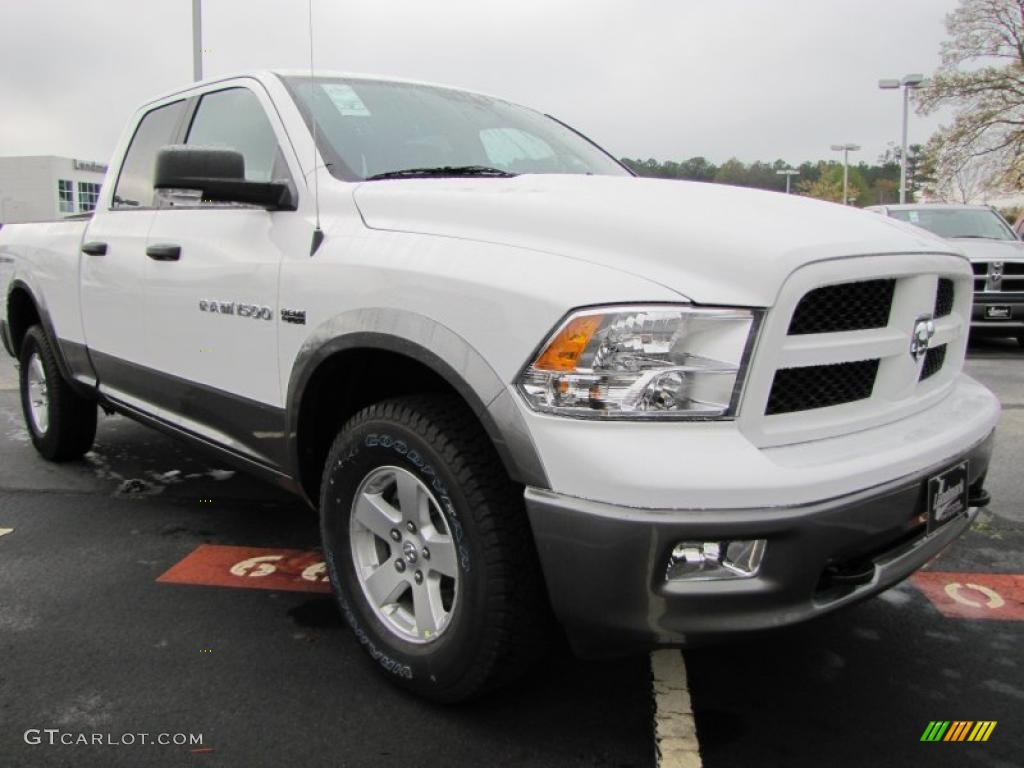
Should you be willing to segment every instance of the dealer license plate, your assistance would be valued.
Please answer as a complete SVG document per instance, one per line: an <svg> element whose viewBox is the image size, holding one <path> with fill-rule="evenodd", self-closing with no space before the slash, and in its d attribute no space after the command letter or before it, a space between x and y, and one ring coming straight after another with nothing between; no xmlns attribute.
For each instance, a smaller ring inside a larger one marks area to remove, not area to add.
<svg viewBox="0 0 1024 768"><path fill-rule="evenodd" d="M931 530L966 512L968 508L968 462L962 462L928 479L927 494L928 529Z"/></svg>

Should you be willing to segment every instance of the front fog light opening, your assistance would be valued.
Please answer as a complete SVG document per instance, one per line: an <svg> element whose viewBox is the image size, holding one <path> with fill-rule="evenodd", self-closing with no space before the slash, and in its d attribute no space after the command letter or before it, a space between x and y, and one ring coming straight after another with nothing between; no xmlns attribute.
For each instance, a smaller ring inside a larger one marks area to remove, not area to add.
<svg viewBox="0 0 1024 768"><path fill-rule="evenodd" d="M756 575L759 569L766 549L767 542L764 538L754 540L700 541L681 541L674 546L670 556L666 572L666 581L705 580L750 578Z"/></svg>

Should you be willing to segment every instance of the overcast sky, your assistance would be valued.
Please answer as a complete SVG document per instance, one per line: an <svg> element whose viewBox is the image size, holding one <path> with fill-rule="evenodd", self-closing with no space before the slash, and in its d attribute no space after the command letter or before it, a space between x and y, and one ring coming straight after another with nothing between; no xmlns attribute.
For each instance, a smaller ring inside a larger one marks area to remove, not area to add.
<svg viewBox="0 0 1024 768"><path fill-rule="evenodd" d="M581 129L618 156L682 160L699 154L719 163L734 155L745 161L783 159L791 162L828 157L830 143L855 142L864 146L854 158L873 162L888 142L900 139L900 98L897 92L877 90L877 79L936 69L945 16L956 0L523 0L511 3L486 0L313 0L317 68L410 77L480 90L547 111ZM0 30L0 155L51 154L106 161L127 117L141 101L191 80L191 0L4 1ZM254 68L308 67L306 0L203 0L204 75L213 76ZM939 121L911 116L910 142L924 142Z"/></svg>

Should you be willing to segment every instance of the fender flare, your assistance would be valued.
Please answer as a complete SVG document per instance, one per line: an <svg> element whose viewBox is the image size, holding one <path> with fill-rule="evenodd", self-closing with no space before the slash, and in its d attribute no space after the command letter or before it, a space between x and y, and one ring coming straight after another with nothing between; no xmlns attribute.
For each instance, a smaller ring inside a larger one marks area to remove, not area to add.
<svg viewBox="0 0 1024 768"><path fill-rule="evenodd" d="M423 364L451 385L472 409L488 434L509 474L515 481L535 487L549 488L547 477L524 420L512 398L512 393L486 361L466 340L447 327L423 315L401 309L362 309L349 311L328 319L311 332L297 354L289 380L286 398L286 433L288 437L288 458L297 475L299 465L298 418L305 389L320 364L337 353L357 349L373 349L401 354Z"/></svg>
<svg viewBox="0 0 1024 768"><path fill-rule="evenodd" d="M9 312L11 296L16 290L21 290L28 294L39 316L41 324L52 349L61 376L76 393L85 397L95 397L95 390L75 378L66 356L65 351L55 330L49 311L39 292L34 291L24 279L19 277L11 281L5 300L5 310ZM3 321L6 336L5 343L10 342L10 351L14 357L14 344L13 331L7 322L7 317L3 317Z"/></svg>

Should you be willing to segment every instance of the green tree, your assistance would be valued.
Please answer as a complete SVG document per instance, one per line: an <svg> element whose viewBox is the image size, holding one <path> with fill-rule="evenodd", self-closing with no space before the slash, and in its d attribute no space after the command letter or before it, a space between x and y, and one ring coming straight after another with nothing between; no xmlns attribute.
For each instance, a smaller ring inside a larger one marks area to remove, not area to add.
<svg viewBox="0 0 1024 768"><path fill-rule="evenodd" d="M833 162L828 164L823 161L818 164L816 177L804 179L797 183L797 192L806 196L838 203L842 202L843 192L843 166ZM848 171L848 196L851 204L863 206L872 204L871 191L860 170L856 167L850 167Z"/></svg>
<svg viewBox="0 0 1024 768"><path fill-rule="evenodd" d="M865 203L870 202L870 204L894 204L899 202L899 184L898 179L893 179L885 177L878 177L869 186L868 199Z"/></svg>
<svg viewBox="0 0 1024 768"><path fill-rule="evenodd" d="M714 179L716 183L740 186L746 185L748 178L747 168L741 161L734 157L721 164L716 173Z"/></svg>
<svg viewBox="0 0 1024 768"><path fill-rule="evenodd" d="M682 162L679 167L679 178L697 181L713 181L718 170L717 166L701 156L696 156Z"/></svg>

